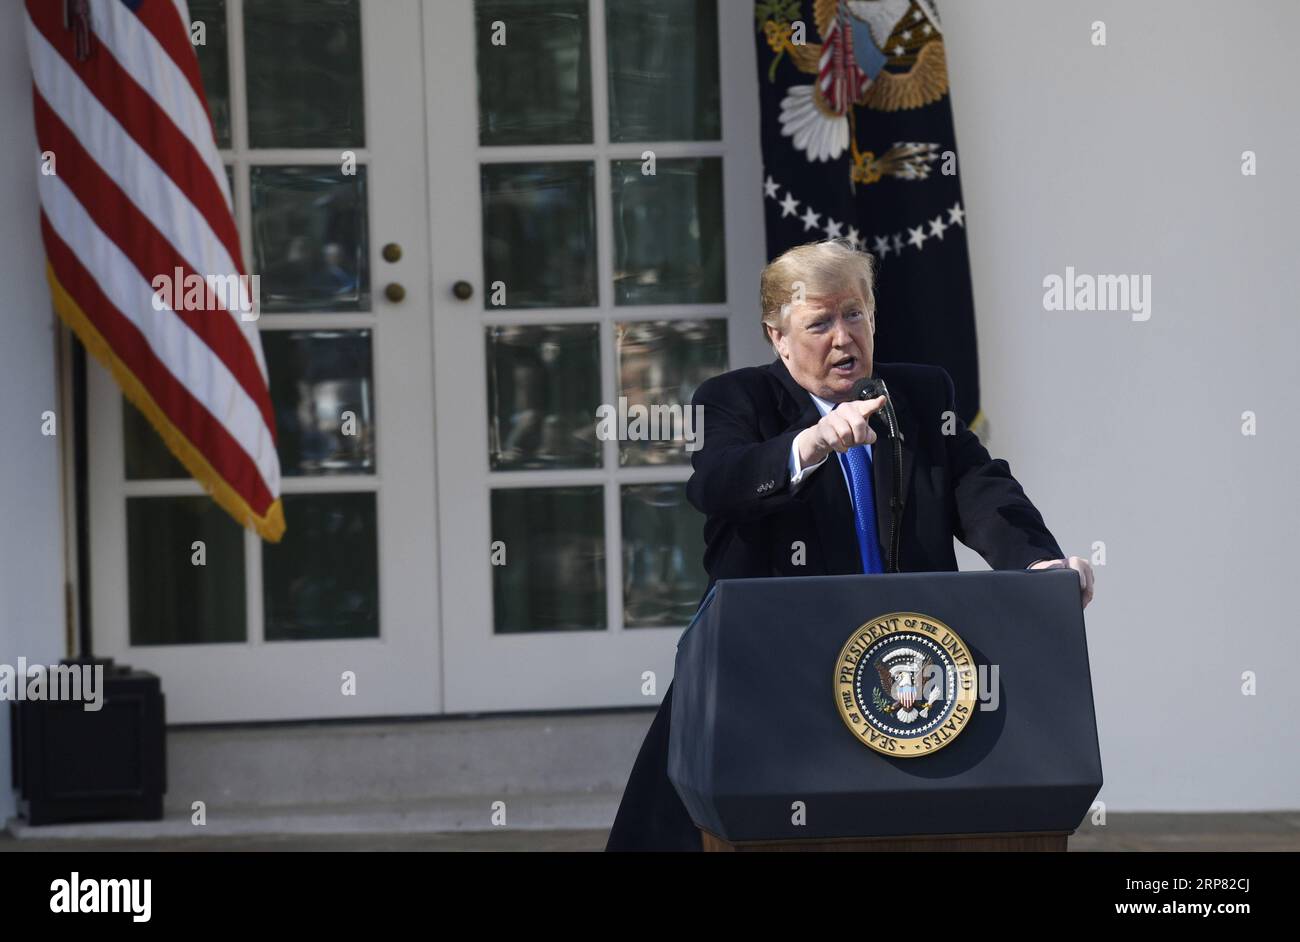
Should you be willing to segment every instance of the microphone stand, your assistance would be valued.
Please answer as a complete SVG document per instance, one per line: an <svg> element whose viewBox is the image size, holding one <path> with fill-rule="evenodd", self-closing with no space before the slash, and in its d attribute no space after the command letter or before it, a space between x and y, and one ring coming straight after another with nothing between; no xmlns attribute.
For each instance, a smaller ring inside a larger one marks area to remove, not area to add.
<svg viewBox="0 0 1300 942"><path fill-rule="evenodd" d="M890 515L891 519L886 571L899 573L899 543L901 536L901 519L902 509L901 492L902 470L902 442L904 437L899 425L885 382L881 379L872 377L860 393L861 398L874 398L878 395L884 395L885 401L882 410L886 432L891 448L891 473L892 485L890 503Z"/></svg>
<svg viewBox="0 0 1300 942"><path fill-rule="evenodd" d="M902 470L902 446L903 435L899 427L892 403L886 388L884 410L890 438L892 456L892 484L890 502L891 523L890 530L890 544L887 551L887 571L895 573L899 572L899 542L901 535L901 517L902 509L901 492ZM880 385L885 388L883 380Z"/></svg>

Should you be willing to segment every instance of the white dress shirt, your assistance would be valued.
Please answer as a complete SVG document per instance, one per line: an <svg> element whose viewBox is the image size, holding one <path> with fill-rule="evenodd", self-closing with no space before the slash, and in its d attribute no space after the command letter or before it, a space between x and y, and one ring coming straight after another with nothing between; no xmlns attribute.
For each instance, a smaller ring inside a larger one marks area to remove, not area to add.
<svg viewBox="0 0 1300 942"><path fill-rule="evenodd" d="M800 466L800 460L796 443L792 443L791 453L789 461L790 485L793 490L812 472L821 466L833 454L839 454L833 451L820 461L805 468ZM824 416L835 408L835 404L809 393L820 413ZM853 486L843 462L837 460L845 480L851 501L854 500ZM874 443L870 448L869 455L874 463Z"/></svg>

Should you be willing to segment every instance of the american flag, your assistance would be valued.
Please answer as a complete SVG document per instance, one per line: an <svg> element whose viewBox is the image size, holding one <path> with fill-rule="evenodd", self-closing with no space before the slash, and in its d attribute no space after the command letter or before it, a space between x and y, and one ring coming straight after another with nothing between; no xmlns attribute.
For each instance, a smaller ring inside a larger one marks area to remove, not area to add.
<svg viewBox="0 0 1300 942"><path fill-rule="evenodd" d="M177 458L227 512L269 541L279 541L284 529L274 418L256 320L254 291L245 275L229 185L215 142L184 0L26 0L26 34L32 69L42 233L47 257L47 274L56 310L89 350L115 377L129 400L148 418Z"/></svg>

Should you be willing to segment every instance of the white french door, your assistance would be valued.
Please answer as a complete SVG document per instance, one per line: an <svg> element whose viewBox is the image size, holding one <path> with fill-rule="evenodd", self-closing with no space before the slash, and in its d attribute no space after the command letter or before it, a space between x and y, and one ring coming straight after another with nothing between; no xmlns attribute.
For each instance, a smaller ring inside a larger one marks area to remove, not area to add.
<svg viewBox="0 0 1300 942"><path fill-rule="evenodd" d="M636 705L658 702L671 677L675 641L704 588L702 519L684 500L690 459L682 441L602 440L595 431L598 407L683 405L707 375L767 359L755 308L758 272L764 260L752 5L716 0L357 0L190 0L191 17L207 24L200 60L223 158L230 171L248 271L262 275L262 331L279 431L287 536L274 547L237 528L186 476L99 366L90 367L92 598L96 652L161 674L172 724ZM204 543L205 566L193 565L194 541Z"/></svg>
<svg viewBox="0 0 1300 942"><path fill-rule="evenodd" d="M199 56L223 159L229 169L247 270L261 275L261 330L277 417L287 531L281 545L265 545L230 521L185 474L99 365L90 366L90 483L93 627L96 652L161 675L170 724L434 713L442 709L435 502L429 263L420 3L416 0L190 0L190 16L204 26ZM195 566L195 542L207 557Z"/></svg>
<svg viewBox="0 0 1300 942"><path fill-rule="evenodd" d="M757 275L764 260L752 3L678 0L649 5L637 0L424 0L438 497L445 710L452 712L641 705L658 701L671 678L676 639L691 617L707 580L701 563L703 518L684 500L690 459L682 441L603 441L595 432L600 405L688 405L693 388L708 375L766 359L756 313Z"/></svg>

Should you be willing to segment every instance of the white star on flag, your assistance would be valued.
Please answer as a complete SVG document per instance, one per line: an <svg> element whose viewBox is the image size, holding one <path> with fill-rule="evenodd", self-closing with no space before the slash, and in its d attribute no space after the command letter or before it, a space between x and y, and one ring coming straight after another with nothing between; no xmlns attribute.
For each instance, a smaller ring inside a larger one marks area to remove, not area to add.
<svg viewBox="0 0 1300 942"><path fill-rule="evenodd" d="M956 224L964 227L964 223L963 218L965 214L959 203L955 203L953 207L948 210L950 224Z"/></svg>
<svg viewBox="0 0 1300 942"><path fill-rule="evenodd" d="M818 227L818 221L821 215L812 212L810 207L801 218L805 225L805 231Z"/></svg>
<svg viewBox="0 0 1300 942"><path fill-rule="evenodd" d="M792 195L788 193L786 197L781 203L782 213L782 218L788 216L795 215L799 202L793 199Z"/></svg>
<svg viewBox="0 0 1300 942"><path fill-rule="evenodd" d="M913 228L909 228L909 237L908 242L920 250L927 237L924 233L923 226L918 226Z"/></svg>

